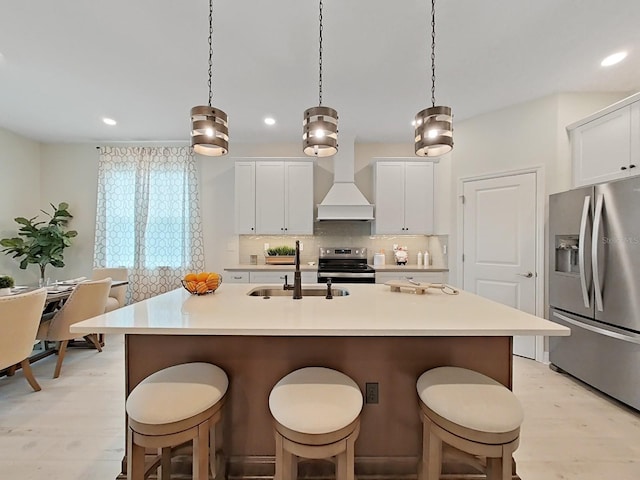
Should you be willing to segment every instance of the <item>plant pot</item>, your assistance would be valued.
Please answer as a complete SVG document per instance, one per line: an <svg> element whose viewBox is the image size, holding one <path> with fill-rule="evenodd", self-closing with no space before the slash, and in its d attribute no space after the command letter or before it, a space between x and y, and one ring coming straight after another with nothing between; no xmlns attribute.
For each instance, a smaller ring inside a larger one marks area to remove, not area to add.
<svg viewBox="0 0 640 480"><path fill-rule="evenodd" d="M11 288L0 288L0 296L7 296L11 294Z"/></svg>
<svg viewBox="0 0 640 480"><path fill-rule="evenodd" d="M295 264L295 255L288 256L290 255L272 255L265 257L265 263L273 265L291 265Z"/></svg>

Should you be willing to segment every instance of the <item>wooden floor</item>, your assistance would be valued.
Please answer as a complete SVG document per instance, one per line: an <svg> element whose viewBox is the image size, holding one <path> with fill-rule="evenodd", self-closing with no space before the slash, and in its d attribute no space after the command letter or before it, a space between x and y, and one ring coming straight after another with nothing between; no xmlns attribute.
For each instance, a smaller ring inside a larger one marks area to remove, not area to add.
<svg viewBox="0 0 640 480"><path fill-rule="evenodd" d="M73 349L67 353L60 378L52 380L56 357L49 357L33 365L34 374L42 387L42 392L33 392L19 370L14 377L0 377L0 478L8 480L104 480L114 480L120 470L120 462L124 454L124 392L123 339L118 336L107 336L104 351ZM524 480L574 479L579 480L638 480L640 476L640 414L620 406L569 377L552 372L547 366L517 357L514 361L514 391L523 403L526 417L522 429L520 447L516 453L519 475Z"/></svg>

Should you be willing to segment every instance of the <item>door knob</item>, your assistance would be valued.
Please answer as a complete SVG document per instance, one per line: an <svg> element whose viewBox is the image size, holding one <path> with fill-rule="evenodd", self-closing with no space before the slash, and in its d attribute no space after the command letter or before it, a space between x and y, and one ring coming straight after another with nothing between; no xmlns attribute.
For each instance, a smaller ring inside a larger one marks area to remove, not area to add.
<svg viewBox="0 0 640 480"><path fill-rule="evenodd" d="M533 273L529 271L530 272L523 273L519 273L516 275L522 276L526 278L531 278L535 275Z"/></svg>

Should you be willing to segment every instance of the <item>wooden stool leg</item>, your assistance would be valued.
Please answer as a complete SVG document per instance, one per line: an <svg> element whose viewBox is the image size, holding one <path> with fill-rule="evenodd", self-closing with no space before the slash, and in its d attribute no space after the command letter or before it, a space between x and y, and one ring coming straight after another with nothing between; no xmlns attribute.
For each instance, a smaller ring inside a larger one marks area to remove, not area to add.
<svg viewBox="0 0 640 480"><path fill-rule="evenodd" d="M160 468L160 480L170 480L171 476L171 447L160 448L161 461Z"/></svg>
<svg viewBox="0 0 640 480"><path fill-rule="evenodd" d="M66 351L67 346L68 344L68 340L63 340L65 341L61 341L59 346L58 353L58 358L54 372L53 379L58 378L60 374L62 363L63 362Z"/></svg>
<svg viewBox="0 0 640 480"><path fill-rule="evenodd" d="M276 430L275 435L276 446L275 451L275 471L274 480L297 480L297 458L290 452L284 448L284 439Z"/></svg>
<svg viewBox="0 0 640 480"><path fill-rule="evenodd" d="M209 476L209 429L208 422L204 422L198 426L198 435L193 441L193 471L192 476L193 480L208 480Z"/></svg>
<svg viewBox="0 0 640 480"><path fill-rule="evenodd" d="M145 448L134 443L134 433L129 427L127 430L127 480L140 480L144 479L145 469Z"/></svg>
<svg viewBox="0 0 640 480"><path fill-rule="evenodd" d="M427 473L426 480L439 480L441 474L442 452L442 442L440 438L436 436L430 427L430 422L425 424L426 429L427 427L428 432L422 436L428 437L426 449L427 457Z"/></svg>
<svg viewBox="0 0 640 480"><path fill-rule="evenodd" d="M21 362L21 366L25 377L32 388L36 391L40 391L41 389L34 376L28 359L26 359Z"/></svg>
<svg viewBox="0 0 640 480"><path fill-rule="evenodd" d="M336 456L336 480L354 480L355 478L354 469L355 471L354 458L355 456L354 452L355 438L348 438L346 441L346 447L344 452L342 452Z"/></svg>

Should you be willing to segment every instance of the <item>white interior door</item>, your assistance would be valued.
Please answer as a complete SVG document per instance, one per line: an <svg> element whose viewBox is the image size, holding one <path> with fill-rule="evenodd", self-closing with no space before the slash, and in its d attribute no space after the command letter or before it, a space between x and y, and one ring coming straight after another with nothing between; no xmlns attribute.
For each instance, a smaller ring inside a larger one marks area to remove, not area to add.
<svg viewBox="0 0 640 480"><path fill-rule="evenodd" d="M536 224L536 172L463 182L464 201L463 211L463 289L535 315L536 305ZM514 337L514 354L535 359L535 336Z"/></svg>

